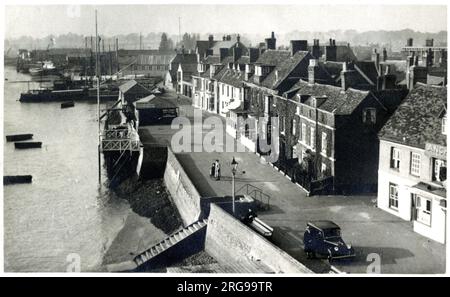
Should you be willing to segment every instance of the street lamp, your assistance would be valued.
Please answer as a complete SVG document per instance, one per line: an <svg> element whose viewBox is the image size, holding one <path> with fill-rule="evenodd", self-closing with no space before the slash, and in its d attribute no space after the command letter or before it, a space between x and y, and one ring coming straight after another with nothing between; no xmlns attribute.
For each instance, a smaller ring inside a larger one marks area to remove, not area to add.
<svg viewBox="0 0 450 297"><path fill-rule="evenodd" d="M232 211L234 215L235 213L235 176L237 171L238 161L237 163L234 157L233 158L231 163L232 179Z"/></svg>

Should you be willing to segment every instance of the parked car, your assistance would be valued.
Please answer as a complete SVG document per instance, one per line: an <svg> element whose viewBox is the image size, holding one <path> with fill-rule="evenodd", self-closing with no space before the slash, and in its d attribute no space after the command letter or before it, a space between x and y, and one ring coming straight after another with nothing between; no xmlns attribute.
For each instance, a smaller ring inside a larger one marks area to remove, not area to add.
<svg viewBox="0 0 450 297"><path fill-rule="evenodd" d="M319 257L317 258L325 257L329 260L337 259L350 258L354 257L355 253L353 247L344 242L341 236L341 230L338 225L331 221L314 221L308 222L304 236L304 250L308 257L308 258Z"/></svg>

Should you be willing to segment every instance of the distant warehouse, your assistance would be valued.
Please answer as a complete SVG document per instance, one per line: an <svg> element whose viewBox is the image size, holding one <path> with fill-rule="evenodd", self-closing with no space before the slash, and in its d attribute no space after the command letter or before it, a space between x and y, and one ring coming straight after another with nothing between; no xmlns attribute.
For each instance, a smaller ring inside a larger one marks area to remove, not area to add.
<svg viewBox="0 0 450 297"><path fill-rule="evenodd" d="M162 94L152 94L137 101L133 103L135 107L138 112L138 117L139 125L160 124L167 123L165 124L170 124L173 119L178 116L178 107L172 102Z"/></svg>

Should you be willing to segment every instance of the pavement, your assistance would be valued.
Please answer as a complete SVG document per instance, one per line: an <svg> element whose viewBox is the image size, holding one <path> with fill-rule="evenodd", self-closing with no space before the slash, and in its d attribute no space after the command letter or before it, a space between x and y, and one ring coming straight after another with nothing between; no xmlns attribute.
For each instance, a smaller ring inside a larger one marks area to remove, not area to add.
<svg viewBox="0 0 450 297"><path fill-rule="evenodd" d="M236 192L244 194L248 184L259 189L269 197L270 209L257 214L259 218L274 228L272 242L315 272L326 273L330 271L330 265L327 260L307 259L303 251L303 235L307 222L311 220L332 220L341 227L343 240L355 247L356 257L351 261L332 261L331 265L341 271L348 273L367 273L374 272L403 274L434 273L445 273L445 246L413 232L412 222L404 221L377 208L375 195L357 196L319 196L307 197L305 192L298 186L255 154L250 152L181 152L176 155L202 196L218 196L231 195L231 168L229 164L234 156L239 165L236 177ZM145 144L170 145L172 137L178 130L171 129L170 125L154 125L140 128L141 141ZM226 133L224 124L221 132L215 128L214 133L217 148L233 142L233 148L244 149ZM180 115L185 116L192 122L194 109L189 98L183 96L173 101L180 106ZM192 125L192 139L201 135L198 139L202 139L211 132L214 127L210 125L206 126L199 122ZM211 163L216 159L220 160L222 167L222 178L218 181L211 179L209 173ZM193 143L192 148L201 148L201 140ZM203 120L211 114L203 112Z"/></svg>

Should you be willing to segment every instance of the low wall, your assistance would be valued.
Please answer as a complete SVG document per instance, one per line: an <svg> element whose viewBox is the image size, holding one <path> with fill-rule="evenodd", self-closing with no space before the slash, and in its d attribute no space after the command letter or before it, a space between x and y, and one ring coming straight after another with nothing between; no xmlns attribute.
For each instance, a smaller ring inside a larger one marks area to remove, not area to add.
<svg viewBox="0 0 450 297"><path fill-rule="evenodd" d="M176 206L185 226L195 222L199 219L201 211L200 201L201 197L197 190L170 148L167 148L167 160L164 175L164 181L166 187L170 193L174 203Z"/></svg>
<svg viewBox="0 0 450 297"><path fill-rule="evenodd" d="M277 273L312 273L310 270L285 252L274 245L232 216L219 206L211 203L206 236L205 251L220 262L229 260L236 261L240 259L259 261L267 266Z"/></svg>

